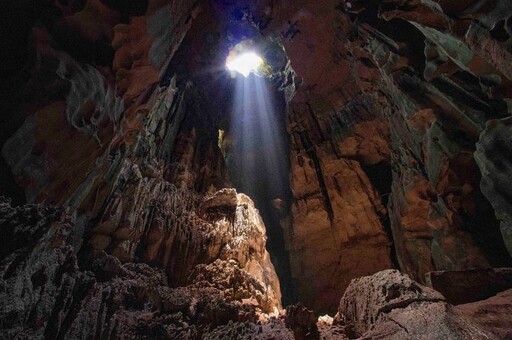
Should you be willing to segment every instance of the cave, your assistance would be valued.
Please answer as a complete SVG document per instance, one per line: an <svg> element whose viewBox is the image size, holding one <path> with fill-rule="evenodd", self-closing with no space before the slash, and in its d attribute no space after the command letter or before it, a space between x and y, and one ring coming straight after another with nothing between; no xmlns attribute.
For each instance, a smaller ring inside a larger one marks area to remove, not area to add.
<svg viewBox="0 0 512 340"><path fill-rule="evenodd" d="M114 0L46 0L8 3L2 23L0 121L0 339L511 339L512 335L512 7L511 1L345 0L294 1L282 0Z"/></svg>

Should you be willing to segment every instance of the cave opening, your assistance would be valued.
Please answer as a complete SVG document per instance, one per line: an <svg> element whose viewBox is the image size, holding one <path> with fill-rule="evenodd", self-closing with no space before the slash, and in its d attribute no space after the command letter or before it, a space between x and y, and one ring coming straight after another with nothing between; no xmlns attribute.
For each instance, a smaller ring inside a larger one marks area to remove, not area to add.
<svg viewBox="0 0 512 340"><path fill-rule="evenodd" d="M262 65L263 61L260 56L259 56L254 52L246 52L239 55L232 56L228 56L226 63L226 67L230 70L242 74L245 78L251 73L256 72L261 65Z"/></svg>
<svg viewBox="0 0 512 340"><path fill-rule="evenodd" d="M240 192L247 194L254 202L266 226L268 239L267 247L279 278L282 292L282 304L286 305L294 301L288 254L285 245L281 224L288 214L288 208L291 197L291 191L289 183L289 143L285 120L286 106L286 101L284 93L271 83L269 78L251 73L246 76L236 75L232 80L234 87L231 113L227 130L219 133L219 143L224 155L229 177L234 187Z"/></svg>

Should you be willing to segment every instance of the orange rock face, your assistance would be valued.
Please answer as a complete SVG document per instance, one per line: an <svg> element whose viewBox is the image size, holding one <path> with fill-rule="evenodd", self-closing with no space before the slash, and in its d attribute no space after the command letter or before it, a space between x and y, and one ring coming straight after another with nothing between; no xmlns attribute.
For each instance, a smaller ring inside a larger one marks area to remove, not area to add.
<svg viewBox="0 0 512 340"><path fill-rule="evenodd" d="M301 165L297 162L292 162L292 175L291 180L293 193L296 200L291 208L291 217L285 231L287 237L293 278L297 284L299 295L304 302L316 309L331 308L333 302L346 287L352 278L391 267L390 254L390 242L384 230L380 219L386 212L377 193L362 170L358 162L340 159L329 161L323 160L320 170L322 185L318 180L318 174L313 167L310 159L299 154L296 159L302 158Z"/></svg>

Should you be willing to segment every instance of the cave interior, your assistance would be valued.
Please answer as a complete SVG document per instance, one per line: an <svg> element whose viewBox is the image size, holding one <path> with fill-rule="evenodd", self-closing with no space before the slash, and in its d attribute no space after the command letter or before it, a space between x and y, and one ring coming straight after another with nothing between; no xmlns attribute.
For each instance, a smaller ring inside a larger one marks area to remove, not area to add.
<svg viewBox="0 0 512 340"><path fill-rule="evenodd" d="M512 3L508 0L132 0L27 0L8 3L0 20L2 45L0 126L0 339L512 339Z"/></svg>

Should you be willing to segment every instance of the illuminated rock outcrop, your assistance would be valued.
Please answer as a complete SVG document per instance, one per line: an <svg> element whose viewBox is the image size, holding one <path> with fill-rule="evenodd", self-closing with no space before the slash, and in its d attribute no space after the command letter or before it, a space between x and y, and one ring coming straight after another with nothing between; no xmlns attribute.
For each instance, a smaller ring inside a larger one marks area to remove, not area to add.
<svg viewBox="0 0 512 340"><path fill-rule="evenodd" d="M165 224L165 232L168 236L162 239L168 248L163 248L161 254L170 254L171 261L161 270L154 266L155 262L143 256L143 261L152 265L131 262L126 253L119 253L132 247L134 240L115 243L119 246L108 248L114 257L95 247L98 253L87 259L79 267L73 242L77 235L73 219L61 209L39 205L28 205L14 208L4 198L0 203L0 231L6 237L2 238L1 271L1 286L10 288L0 293L3 306L0 316L3 338L24 336L66 338L89 337L108 337L121 338L154 334L158 337L198 337L228 322L257 321L259 312L274 313L280 308L279 283L265 246L265 230L262 221L249 198L230 189L220 192L206 201L203 208L208 220L188 220L189 231L176 223ZM155 239L155 230L148 230L148 239ZM90 242L97 246L98 238L94 236ZM167 257L159 257L160 261L166 261ZM146 249L156 249L149 244ZM150 224L155 229L159 224Z"/></svg>

